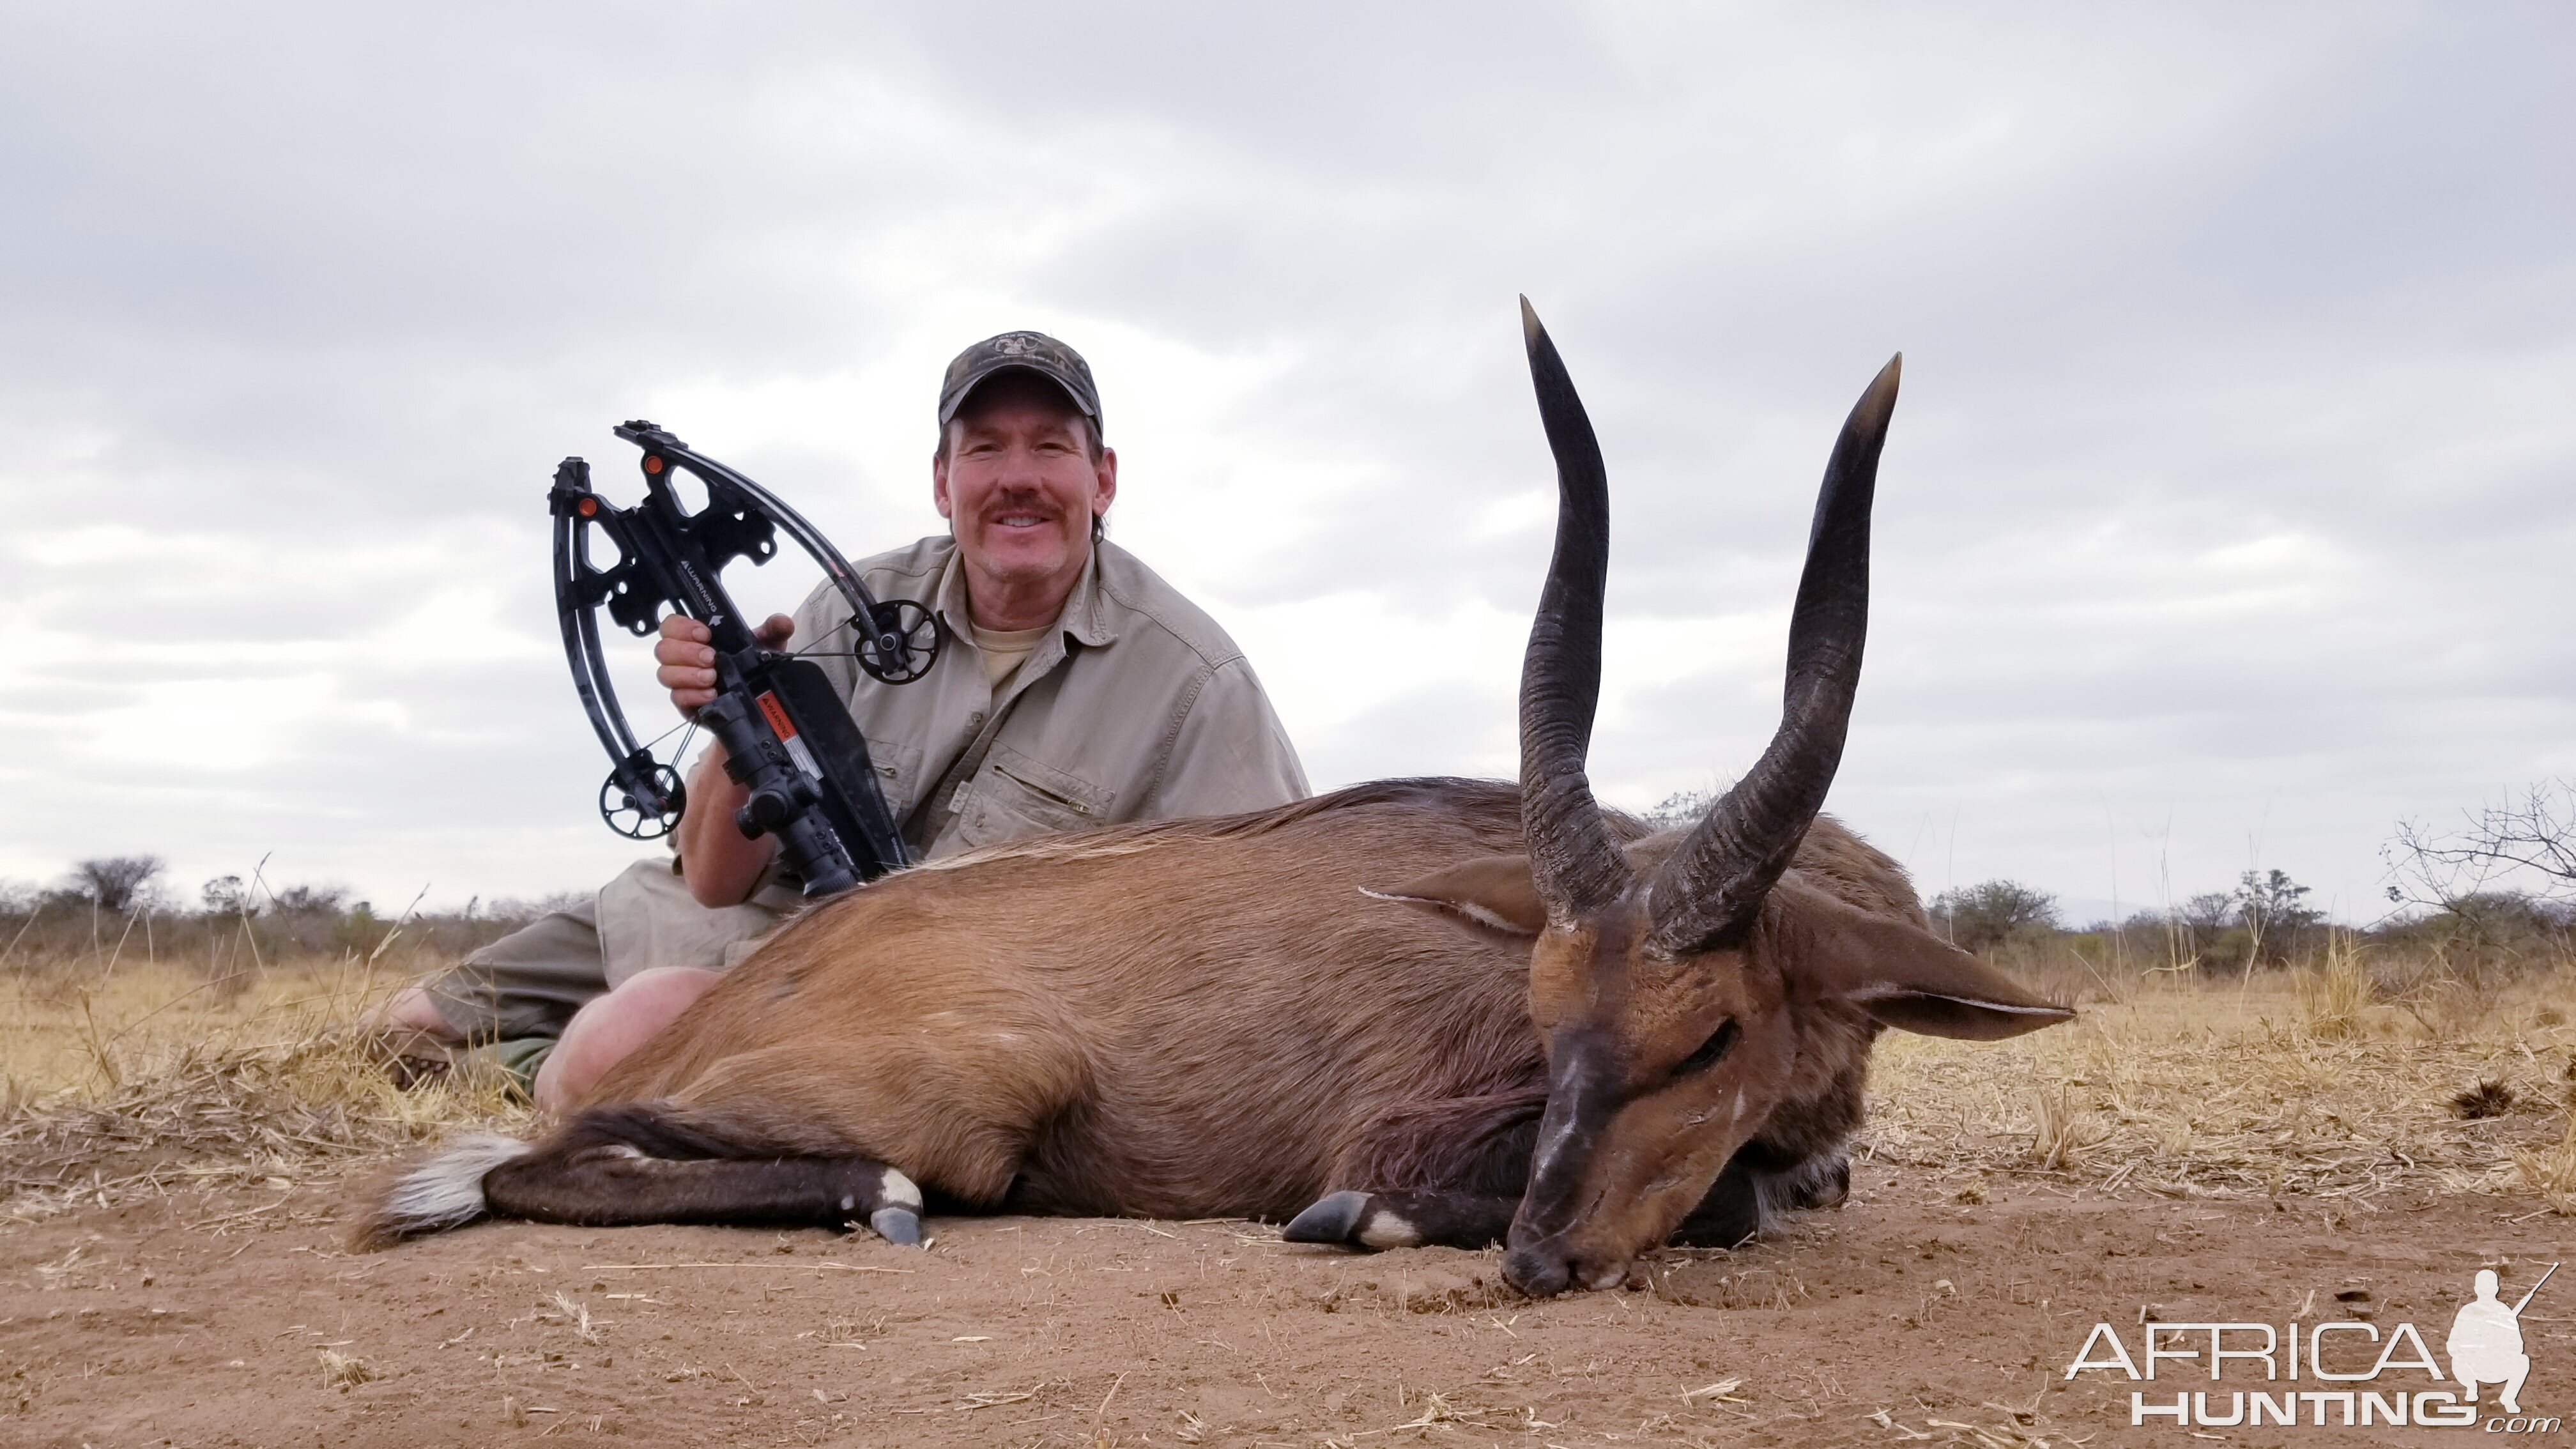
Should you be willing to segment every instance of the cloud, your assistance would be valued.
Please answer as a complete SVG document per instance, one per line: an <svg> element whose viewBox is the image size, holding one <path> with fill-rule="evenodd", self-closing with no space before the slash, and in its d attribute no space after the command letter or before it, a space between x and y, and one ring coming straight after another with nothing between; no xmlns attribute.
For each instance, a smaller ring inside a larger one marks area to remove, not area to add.
<svg viewBox="0 0 2576 1449"><path fill-rule="evenodd" d="M2081 899L2215 888L2259 862L2365 913L2388 826L2576 766L2558 580L2573 540L2576 183L2555 137L2575 24L2550 9L2168 7L2139 13L1536 6L911 10L459 7L417 17L283 4L229 12L19 12L0 24L0 175L24 224L0 232L0 509L0 787L12 802L0 875L49 876L77 856L151 849L208 876L275 850L288 877L348 879L378 897L532 894L602 879L630 851L588 819L602 765L561 675L538 501L556 458L581 451L626 487L612 420L650 415L785 494L855 556L938 527L922 486L936 373L963 342L1014 325L1055 330L1092 357L1125 470L1115 533L1225 620L1249 648L1320 783L1423 770L1508 771L1519 638L1547 556L1552 480L1519 360L1512 295L1533 295L1586 394L1612 465L1616 516L1608 674L1594 776L1626 804L1726 781L1776 721L1781 642L1814 484L1844 410L1891 351L1908 365L1881 489L1870 668L1834 807L1941 885L2008 874ZM786 565L736 581L764 608L802 592ZM656 713L638 654L619 665L638 722Z"/></svg>

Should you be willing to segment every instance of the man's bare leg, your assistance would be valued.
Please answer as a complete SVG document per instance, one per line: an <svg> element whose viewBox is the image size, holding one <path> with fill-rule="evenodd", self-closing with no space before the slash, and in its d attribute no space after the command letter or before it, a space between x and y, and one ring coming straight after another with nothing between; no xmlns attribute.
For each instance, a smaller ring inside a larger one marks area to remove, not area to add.
<svg viewBox="0 0 2576 1449"><path fill-rule="evenodd" d="M412 985L362 1016L359 1023L362 1030L398 1040L414 1032L446 1046L462 1045L465 1038L445 1019L425 987Z"/></svg>
<svg viewBox="0 0 2576 1449"><path fill-rule="evenodd" d="M579 1009L537 1072L532 1095L541 1112L559 1115L578 1103L610 1068L669 1024L721 977L721 973L686 966L647 969Z"/></svg>

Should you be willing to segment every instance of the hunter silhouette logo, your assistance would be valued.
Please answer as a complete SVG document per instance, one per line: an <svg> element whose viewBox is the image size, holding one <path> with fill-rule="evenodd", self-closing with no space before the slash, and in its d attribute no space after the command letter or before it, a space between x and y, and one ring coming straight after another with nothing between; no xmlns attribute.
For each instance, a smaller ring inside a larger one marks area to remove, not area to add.
<svg viewBox="0 0 2576 1449"><path fill-rule="evenodd" d="M2524 1350L2519 1321L2520 1314L2556 1270L2556 1264L2509 1309L2498 1300L2499 1277L2493 1270L2481 1269L2474 1280L2475 1299L2457 1312L2446 1343L2454 1378L2459 1380L2470 1403L2478 1402L2480 1384L2500 1385L2500 1403L2507 1414L2520 1414L2518 1395L2530 1371L2530 1359Z"/></svg>
<svg viewBox="0 0 2576 1449"><path fill-rule="evenodd" d="M2386 1330L2366 1319L2317 1323L2141 1322L2139 1351L2134 1357L2114 1326L2097 1322L2064 1375L2070 1381L2083 1372L2115 1372L2135 1381L2200 1380L2214 1387L2165 1397L2147 1390L2131 1390L2128 1408L2131 1427L2162 1421L2177 1428L2278 1425L2283 1427L2372 1426L2470 1427L2482 1424L2481 1392L2489 1389L2500 1414L2483 1418L2485 1433L2556 1434L2563 1428L2560 1417L2525 1417L2519 1397L2532 1367L2521 1329L2521 1314L2558 1270L2554 1263L2510 1306L2499 1297L2499 1273L2483 1268L2473 1276L2471 1300L2457 1309L2444 1344L2450 1375L2415 1324L2402 1322ZM2241 1385L2250 1377L2261 1383L2219 1389L2231 1371Z"/></svg>

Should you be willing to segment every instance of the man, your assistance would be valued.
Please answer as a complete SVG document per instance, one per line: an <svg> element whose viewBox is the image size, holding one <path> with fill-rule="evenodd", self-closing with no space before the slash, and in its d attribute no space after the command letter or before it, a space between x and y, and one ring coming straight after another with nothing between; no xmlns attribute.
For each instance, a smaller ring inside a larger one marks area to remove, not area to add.
<svg viewBox="0 0 2576 1449"><path fill-rule="evenodd" d="M899 687L868 678L849 656L841 597L827 585L757 631L770 647L812 648L869 742L889 808L918 857L930 859L1023 836L1151 818L1230 813L1282 805L1308 791L1295 753L1242 653L1216 624L1103 533L1102 521L1117 493L1117 455L1103 443L1100 403L1087 362L1045 334L1014 331L975 344L950 364L942 387L932 498L952 529L856 565L873 596L924 600L950 635L929 675ZM745 839L732 822L746 792L723 773L721 747L711 747L693 773L672 860L640 862L601 890L593 907L551 914L388 1003L377 1022L449 1045L489 1042L518 1070L534 1060L536 1104L550 1112L571 1105L606 1069L682 1011L798 903L795 883L777 878L775 838ZM676 614L662 621L658 678L684 715L714 698L714 655L705 626Z"/></svg>
<svg viewBox="0 0 2576 1449"><path fill-rule="evenodd" d="M2498 1300L2499 1276L2491 1269L2480 1269L2474 1277L2475 1299L2458 1310L2446 1342L2454 1377L2462 1383L2468 1402L2477 1403L2481 1383L2500 1387L2500 1402L2507 1415L2521 1413L2517 1397L2531 1369L2519 1329L2518 1314L2531 1298L2527 1293L2522 1303L2508 1308Z"/></svg>

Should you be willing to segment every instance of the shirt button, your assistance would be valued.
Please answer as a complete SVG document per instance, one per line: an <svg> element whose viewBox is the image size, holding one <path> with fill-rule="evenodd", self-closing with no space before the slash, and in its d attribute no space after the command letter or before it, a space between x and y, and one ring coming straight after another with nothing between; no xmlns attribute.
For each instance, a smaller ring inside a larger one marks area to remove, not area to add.
<svg viewBox="0 0 2576 1449"><path fill-rule="evenodd" d="M980 726L986 716L981 712L975 712L970 714L968 721L970 725Z"/></svg>

